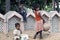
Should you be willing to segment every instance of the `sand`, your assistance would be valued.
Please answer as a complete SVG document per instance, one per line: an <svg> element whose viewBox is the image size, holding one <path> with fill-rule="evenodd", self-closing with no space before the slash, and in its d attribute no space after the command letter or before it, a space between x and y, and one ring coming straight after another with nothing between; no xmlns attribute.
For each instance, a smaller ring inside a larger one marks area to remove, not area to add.
<svg viewBox="0 0 60 40"><path fill-rule="evenodd" d="M36 39L33 39L33 37L35 33L35 32L30 30L28 31L24 31L23 34L28 34L29 36L29 40L60 40L60 33L59 32L55 33L43 32L43 39L40 39L39 36L39 34ZM8 34L3 34L5 33L0 32L0 40L13 40L13 34L11 30Z"/></svg>

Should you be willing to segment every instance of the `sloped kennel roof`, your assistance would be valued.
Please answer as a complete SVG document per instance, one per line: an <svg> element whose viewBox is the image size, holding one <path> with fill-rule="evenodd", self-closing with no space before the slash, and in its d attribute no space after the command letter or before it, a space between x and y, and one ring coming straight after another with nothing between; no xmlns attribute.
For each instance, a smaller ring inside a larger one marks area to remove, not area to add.
<svg viewBox="0 0 60 40"><path fill-rule="evenodd" d="M59 18L60 16L60 14L56 11L51 11L50 10L49 15L52 19L56 14Z"/></svg>
<svg viewBox="0 0 60 40"><path fill-rule="evenodd" d="M27 17L31 16L30 15L34 17L35 17L34 13L30 13L32 14L27 14Z"/></svg>
<svg viewBox="0 0 60 40"><path fill-rule="evenodd" d="M13 17L13 16L17 16L17 17L22 19L22 16L16 12L14 11L9 11L9 12L5 14L5 18L9 19Z"/></svg>
<svg viewBox="0 0 60 40"><path fill-rule="evenodd" d="M3 16L0 12L0 18L5 19L4 14Z"/></svg>
<svg viewBox="0 0 60 40"><path fill-rule="evenodd" d="M40 12L42 16L45 15L45 16L50 17L48 12L44 11L40 11Z"/></svg>
<svg viewBox="0 0 60 40"><path fill-rule="evenodd" d="M33 14L33 10L28 8L27 17L31 15L31 16L35 17L34 12Z"/></svg>

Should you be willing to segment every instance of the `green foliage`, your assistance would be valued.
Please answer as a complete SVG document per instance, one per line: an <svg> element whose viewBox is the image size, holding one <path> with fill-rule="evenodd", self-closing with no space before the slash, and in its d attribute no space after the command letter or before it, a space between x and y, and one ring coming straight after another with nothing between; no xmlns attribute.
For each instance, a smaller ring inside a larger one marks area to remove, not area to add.
<svg viewBox="0 0 60 40"><path fill-rule="evenodd" d="M51 6L49 6L52 2L52 0L25 0L24 5L25 3L26 7L33 8L32 6L34 3L38 3L40 7L40 9L49 10L51 10ZM15 0L10 0L11 2L11 10L16 10L15 4L13 4L17 1ZM1 4L1 8L5 11L5 1L7 0L0 0ZM46 5L48 5L48 8L45 8Z"/></svg>
<svg viewBox="0 0 60 40"><path fill-rule="evenodd" d="M35 3L38 3L39 4L41 9L43 8L44 0L26 0L25 3L28 7L33 7L31 6Z"/></svg>
<svg viewBox="0 0 60 40"><path fill-rule="evenodd" d="M52 10L52 6L48 6L46 5L44 9L45 11L49 11L48 12Z"/></svg>
<svg viewBox="0 0 60 40"><path fill-rule="evenodd" d="M33 4L34 3L38 3L40 7L40 9L44 9L45 5L50 5L48 4L52 3L52 0L25 0L25 4L29 7L31 8Z"/></svg>
<svg viewBox="0 0 60 40"><path fill-rule="evenodd" d="M0 7L4 12L5 14L5 0L0 0Z"/></svg>

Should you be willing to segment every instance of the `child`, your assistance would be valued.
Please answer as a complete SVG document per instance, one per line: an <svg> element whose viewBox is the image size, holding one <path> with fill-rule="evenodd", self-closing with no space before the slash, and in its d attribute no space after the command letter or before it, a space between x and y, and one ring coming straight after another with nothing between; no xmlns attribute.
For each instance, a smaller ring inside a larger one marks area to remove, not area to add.
<svg viewBox="0 0 60 40"><path fill-rule="evenodd" d="M18 13L19 11L19 14L21 14L23 18L23 20L26 24L27 20L26 16L27 16L26 10L24 6L24 1L20 1Z"/></svg>
<svg viewBox="0 0 60 40"><path fill-rule="evenodd" d="M42 37L43 25L43 18L41 16L39 8L39 5L38 4L34 6L34 10L36 22L36 28L35 26L36 32L36 33L34 37L35 40L36 38L36 37L39 33L40 35L41 40L43 37Z"/></svg>
<svg viewBox="0 0 60 40"><path fill-rule="evenodd" d="M22 32L20 28L20 24L18 23L16 23L15 26L16 29L13 31L14 36L14 40L20 40L20 39Z"/></svg>

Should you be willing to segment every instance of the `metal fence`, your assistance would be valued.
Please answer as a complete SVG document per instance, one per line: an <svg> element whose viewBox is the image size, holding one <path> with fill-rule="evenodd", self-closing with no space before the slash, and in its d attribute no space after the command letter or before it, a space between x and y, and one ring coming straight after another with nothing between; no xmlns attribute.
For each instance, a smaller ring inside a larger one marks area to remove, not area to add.
<svg viewBox="0 0 60 40"><path fill-rule="evenodd" d="M4 15L0 14L0 32L8 33L10 31L15 29L15 23L20 23L21 24L21 28L23 31L26 30L34 30L35 26L35 16L33 12L32 11L28 13L27 14L27 22L25 26L23 20L23 19L21 15L18 13L14 11L10 11ZM42 16L46 22L49 21L51 22L49 22L50 26L50 31L53 32L59 32L60 30L60 14L56 11L52 11L48 12L44 11L41 11Z"/></svg>

